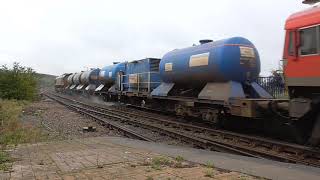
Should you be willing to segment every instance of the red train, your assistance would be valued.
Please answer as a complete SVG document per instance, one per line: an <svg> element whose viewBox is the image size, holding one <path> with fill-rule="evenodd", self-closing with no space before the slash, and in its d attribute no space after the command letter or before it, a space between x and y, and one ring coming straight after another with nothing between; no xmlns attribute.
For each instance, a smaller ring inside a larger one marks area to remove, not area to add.
<svg viewBox="0 0 320 180"><path fill-rule="evenodd" d="M287 19L285 27L286 33L285 43L283 57L283 66L286 85L287 85L290 98L289 113L291 118L298 120L307 119L303 121L305 128L312 127L311 137L308 141L312 144L320 144L320 7L316 6L309 9L293 14ZM303 3L315 3L320 1L314 0L307 0Z"/></svg>

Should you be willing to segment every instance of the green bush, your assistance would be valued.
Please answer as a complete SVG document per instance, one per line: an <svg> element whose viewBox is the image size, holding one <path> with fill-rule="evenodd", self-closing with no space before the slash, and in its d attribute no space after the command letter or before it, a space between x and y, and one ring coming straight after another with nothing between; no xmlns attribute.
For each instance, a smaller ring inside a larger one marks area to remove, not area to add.
<svg viewBox="0 0 320 180"><path fill-rule="evenodd" d="M37 93L37 82L36 73L30 68L21 66L19 63L14 63L12 68L11 69L4 65L0 67L0 98L5 99L29 100L33 100L36 97Z"/></svg>

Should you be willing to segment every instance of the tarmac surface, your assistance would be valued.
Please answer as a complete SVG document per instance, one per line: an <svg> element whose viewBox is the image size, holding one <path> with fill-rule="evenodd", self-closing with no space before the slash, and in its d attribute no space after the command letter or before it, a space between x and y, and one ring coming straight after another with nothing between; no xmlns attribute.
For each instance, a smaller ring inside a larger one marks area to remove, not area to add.
<svg viewBox="0 0 320 180"><path fill-rule="evenodd" d="M260 179L260 177L271 179L296 180L307 180L320 179L320 169L301 165L296 165L246 157L227 154L184 147L153 143L118 137L91 137L70 140L46 142L20 145L9 153L17 160L13 164L12 172L0 173L0 179L169 179L230 179ZM151 168L150 163L145 163L149 160L159 156L182 157L186 161L196 162L183 168L166 167L160 168ZM208 174L208 166L205 166L208 162L212 162L214 166ZM197 165L199 163L204 165Z"/></svg>

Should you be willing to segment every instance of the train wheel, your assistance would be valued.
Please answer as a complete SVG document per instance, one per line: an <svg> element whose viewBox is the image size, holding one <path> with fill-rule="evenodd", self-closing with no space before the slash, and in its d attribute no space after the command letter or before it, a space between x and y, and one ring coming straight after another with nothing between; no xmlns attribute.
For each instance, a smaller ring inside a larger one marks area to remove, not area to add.
<svg viewBox="0 0 320 180"><path fill-rule="evenodd" d="M315 121L312 131L309 141L309 144L313 146L318 146L320 143L320 113L318 113L318 114Z"/></svg>

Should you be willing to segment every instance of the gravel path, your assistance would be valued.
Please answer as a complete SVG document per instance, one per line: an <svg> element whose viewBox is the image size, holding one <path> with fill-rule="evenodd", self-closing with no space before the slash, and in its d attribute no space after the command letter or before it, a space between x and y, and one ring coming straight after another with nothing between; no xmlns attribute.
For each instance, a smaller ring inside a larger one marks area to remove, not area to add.
<svg viewBox="0 0 320 180"><path fill-rule="evenodd" d="M70 139L76 138L80 138L102 136L121 136L117 131L111 130L90 119L70 110L56 102L50 99L44 97L39 101L31 104L27 106L24 110L22 118L23 123L28 126L40 126L48 133L49 137L53 137L61 139L66 138ZM83 127L87 127L90 126L96 127L96 131L90 132L83 131Z"/></svg>

